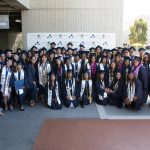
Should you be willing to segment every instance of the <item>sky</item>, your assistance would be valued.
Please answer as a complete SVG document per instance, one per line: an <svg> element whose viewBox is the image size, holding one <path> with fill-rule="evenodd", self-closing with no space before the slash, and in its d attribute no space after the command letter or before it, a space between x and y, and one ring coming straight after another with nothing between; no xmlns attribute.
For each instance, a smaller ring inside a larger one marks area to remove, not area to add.
<svg viewBox="0 0 150 150"><path fill-rule="evenodd" d="M134 18L141 15L150 15L150 0L124 0L124 22L125 22Z"/></svg>

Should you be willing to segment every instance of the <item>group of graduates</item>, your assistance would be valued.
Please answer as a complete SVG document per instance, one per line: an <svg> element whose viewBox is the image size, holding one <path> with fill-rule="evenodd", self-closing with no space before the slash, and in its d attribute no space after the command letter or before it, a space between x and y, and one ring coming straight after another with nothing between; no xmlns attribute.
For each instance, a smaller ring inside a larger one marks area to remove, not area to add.
<svg viewBox="0 0 150 150"><path fill-rule="evenodd" d="M149 91L150 54L145 52L144 48L138 49L139 56L134 55L136 51L135 47L125 48L118 47L111 50L109 49L104 49L100 46L86 50L84 45L79 45L80 49L73 48L73 43L68 43L66 49L63 47L56 47L56 43L52 42L48 51L45 47L38 49L34 45L29 51L21 50L19 47L15 53L9 49L4 51L0 49L0 115L3 115L2 110L12 110L17 107L23 112L25 104L29 104L33 108L39 100L40 102L52 109L62 109L63 105L69 108L75 108L79 105L83 108L87 105L91 104L94 100L97 104L104 105L108 105L106 104L114 105L120 108L124 107L137 110L140 110L142 105L146 103L150 89ZM23 87L17 90L14 83L19 80L23 80Z"/></svg>

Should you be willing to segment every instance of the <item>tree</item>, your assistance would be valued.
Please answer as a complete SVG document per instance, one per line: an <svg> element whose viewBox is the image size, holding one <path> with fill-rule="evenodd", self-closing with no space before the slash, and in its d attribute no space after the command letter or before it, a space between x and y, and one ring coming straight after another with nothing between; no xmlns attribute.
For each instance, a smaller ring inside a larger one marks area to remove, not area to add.
<svg viewBox="0 0 150 150"><path fill-rule="evenodd" d="M147 22L142 19L137 19L139 20L135 20L134 24L130 26L130 33L129 38L130 44L138 43L143 45L146 44L147 40L147 35L148 29Z"/></svg>

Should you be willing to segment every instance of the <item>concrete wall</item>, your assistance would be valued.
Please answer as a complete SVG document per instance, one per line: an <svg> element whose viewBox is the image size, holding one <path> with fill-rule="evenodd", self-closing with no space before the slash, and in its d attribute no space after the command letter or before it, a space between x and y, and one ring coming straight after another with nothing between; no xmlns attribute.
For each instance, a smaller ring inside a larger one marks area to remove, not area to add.
<svg viewBox="0 0 150 150"><path fill-rule="evenodd" d="M102 32L111 33L116 33L117 37L117 46L122 46L122 35L123 13L123 0L30 0L30 10L23 10L22 13L22 22L23 40L24 48L27 48L27 33L38 32L95 32L104 33Z"/></svg>

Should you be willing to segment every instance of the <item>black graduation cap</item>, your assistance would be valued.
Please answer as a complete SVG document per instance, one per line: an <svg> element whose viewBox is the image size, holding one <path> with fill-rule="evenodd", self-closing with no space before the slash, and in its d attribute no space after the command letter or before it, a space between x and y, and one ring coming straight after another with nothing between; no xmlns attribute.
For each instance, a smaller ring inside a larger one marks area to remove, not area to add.
<svg viewBox="0 0 150 150"><path fill-rule="evenodd" d="M34 45L31 49L32 51L33 48L37 49L36 45L35 47Z"/></svg>
<svg viewBox="0 0 150 150"><path fill-rule="evenodd" d="M117 52L117 49L113 48L115 49L110 50L113 52Z"/></svg>
<svg viewBox="0 0 150 150"><path fill-rule="evenodd" d="M73 49L72 48L68 48L67 51L71 51L69 50L73 51Z"/></svg>
<svg viewBox="0 0 150 150"><path fill-rule="evenodd" d="M80 44L79 47L82 48L80 47L84 48L86 47L82 44Z"/></svg>
<svg viewBox="0 0 150 150"><path fill-rule="evenodd" d="M50 43L50 45L57 45L55 44L57 43L54 42Z"/></svg>
<svg viewBox="0 0 150 150"><path fill-rule="evenodd" d="M62 47L57 47L56 50L59 50L59 48L62 52Z"/></svg>
<svg viewBox="0 0 150 150"><path fill-rule="evenodd" d="M56 53L52 50L51 49L48 53L49 55L54 54Z"/></svg>
<svg viewBox="0 0 150 150"><path fill-rule="evenodd" d="M55 72L50 72L49 74L50 78L52 75L56 76Z"/></svg>
<svg viewBox="0 0 150 150"><path fill-rule="evenodd" d="M66 51L66 48L65 47L61 47L63 48L61 49Z"/></svg>
<svg viewBox="0 0 150 150"><path fill-rule="evenodd" d="M135 47L131 46L129 49L129 52L131 50L136 51Z"/></svg>
<svg viewBox="0 0 150 150"><path fill-rule="evenodd" d="M85 69L84 74L88 74L89 76L89 72L90 71L86 70Z"/></svg>
<svg viewBox="0 0 150 150"><path fill-rule="evenodd" d="M147 53L143 54L149 56L150 54L150 53L146 52Z"/></svg>
<svg viewBox="0 0 150 150"><path fill-rule="evenodd" d="M69 45L73 46L73 44L74 43L70 42L66 45L69 46Z"/></svg>
<svg viewBox="0 0 150 150"><path fill-rule="evenodd" d="M13 62L14 61L12 57L8 58L7 56L6 61L12 60L11 61Z"/></svg>
<svg viewBox="0 0 150 150"><path fill-rule="evenodd" d="M99 49L98 48L102 49L102 47L98 45L95 49Z"/></svg>
<svg viewBox="0 0 150 150"><path fill-rule="evenodd" d="M90 57L96 57L96 53L90 53Z"/></svg>
<svg viewBox="0 0 150 150"><path fill-rule="evenodd" d="M20 53L22 54L26 54L27 56L27 51L24 50Z"/></svg>
<svg viewBox="0 0 150 150"><path fill-rule="evenodd" d="M46 51L48 50L44 47L40 50L42 51Z"/></svg>
<svg viewBox="0 0 150 150"><path fill-rule="evenodd" d="M89 49L90 51L95 50L95 49L96 48L92 47Z"/></svg>
<svg viewBox="0 0 150 150"><path fill-rule="evenodd" d="M83 51L80 50L79 52L82 56L82 54L86 54L86 55L91 51L81 50Z"/></svg>
<svg viewBox="0 0 150 150"><path fill-rule="evenodd" d="M7 49L6 48L5 53L12 52L12 50L11 49Z"/></svg>
<svg viewBox="0 0 150 150"><path fill-rule="evenodd" d="M22 65L22 62L21 61L17 61L17 65Z"/></svg>
<svg viewBox="0 0 150 150"><path fill-rule="evenodd" d="M0 55L5 54L4 51L0 50Z"/></svg>
<svg viewBox="0 0 150 150"><path fill-rule="evenodd" d="M71 57L73 56L67 55L66 55L64 59L66 61L67 60L71 60Z"/></svg>
<svg viewBox="0 0 150 150"><path fill-rule="evenodd" d="M137 51L145 51L145 49L143 48L141 48Z"/></svg>
<svg viewBox="0 0 150 150"><path fill-rule="evenodd" d="M122 52L125 53L125 52L129 52L128 48L124 48Z"/></svg>
<svg viewBox="0 0 150 150"><path fill-rule="evenodd" d="M137 56L135 56L133 60L133 61L136 60L139 62L141 62L141 58Z"/></svg>
<svg viewBox="0 0 150 150"><path fill-rule="evenodd" d="M119 52L118 52L114 55L117 56L121 56L123 55Z"/></svg>
<svg viewBox="0 0 150 150"><path fill-rule="evenodd" d="M131 58L126 56L125 58L124 56L124 61L131 61Z"/></svg>
<svg viewBox="0 0 150 150"><path fill-rule="evenodd" d="M55 60L61 60L61 56L57 56L56 58L55 56Z"/></svg>
<svg viewBox="0 0 150 150"><path fill-rule="evenodd" d="M106 59L109 57L103 55L102 57L101 55L101 59L107 58Z"/></svg>
<svg viewBox="0 0 150 150"><path fill-rule="evenodd" d="M130 73L134 73L134 72L131 68L128 72L128 75Z"/></svg>
<svg viewBox="0 0 150 150"><path fill-rule="evenodd" d="M75 48L71 50L76 51L77 51L77 48Z"/></svg>
<svg viewBox="0 0 150 150"><path fill-rule="evenodd" d="M77 52L74 56L74 57L79 56L81 55L78 53Z"/></svg>

